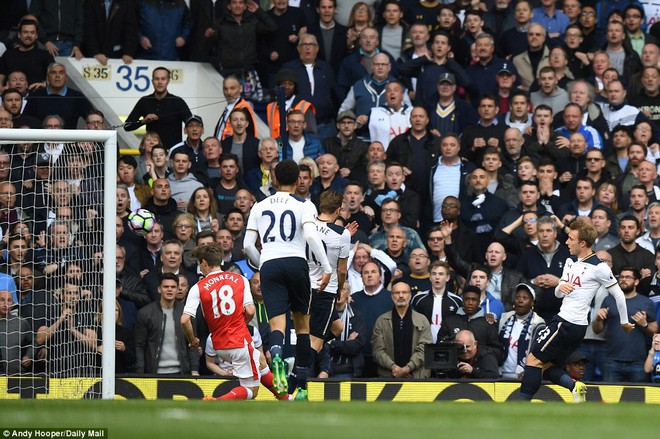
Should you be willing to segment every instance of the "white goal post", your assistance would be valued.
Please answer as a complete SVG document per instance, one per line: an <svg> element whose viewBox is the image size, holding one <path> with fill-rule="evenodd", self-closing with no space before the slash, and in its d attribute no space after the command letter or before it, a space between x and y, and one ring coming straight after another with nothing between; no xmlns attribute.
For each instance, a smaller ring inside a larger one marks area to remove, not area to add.
<svg viewBox="0 0 660 439"><path fill-rule="evenodd" d="M106 189L116 187L117 140L117 132L110 130L67 130L37 129L0 129L0 143L43 142L99 142L103 144L103 185L105 189L102 196L105 214L103 216L103 275L102 280L103 288L102 303L104 311L102 315L102 339L106 341L113 341L108 346L114 346L115 334L115 287L116 283L115 258L116 241L115 218L116 191ZM102 387L101 398L106 399L114 399L115 393L115 348L103 349L101 366L102 372Z"/></svg>

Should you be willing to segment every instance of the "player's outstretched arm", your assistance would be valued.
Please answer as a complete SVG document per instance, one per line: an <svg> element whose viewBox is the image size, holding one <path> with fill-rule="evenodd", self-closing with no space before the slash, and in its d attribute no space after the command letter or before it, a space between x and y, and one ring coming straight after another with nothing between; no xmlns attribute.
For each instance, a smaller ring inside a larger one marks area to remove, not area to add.
<svg viewBox="0 0 660 439"><path fill-rule="evenodd" d="M260 254L256 247L256 242L258 237L258 233L254 230L248 229L245 234L243 246L246 254L250 260L257 268L260 264Z"/></svg>
<svg viewBox="0 0 660 439"><path fill-rule="evenodd" d="M613 285L607 288L610 295L612 295L616 302L617 309L619 313L620 319L620 325L624 331L629 332L633 330L635 326L634 324L629 322L628 313L625 298L625 296L617 282Z"/></svg>
<svg viewBox="0 0 660 439"><path fill-rule="evenodd" d="M191 315L184 313L181 318L181 323L182 329L188 341L188 348L196 348L200 343L199 339L195 336L191 320Z"/></svg>

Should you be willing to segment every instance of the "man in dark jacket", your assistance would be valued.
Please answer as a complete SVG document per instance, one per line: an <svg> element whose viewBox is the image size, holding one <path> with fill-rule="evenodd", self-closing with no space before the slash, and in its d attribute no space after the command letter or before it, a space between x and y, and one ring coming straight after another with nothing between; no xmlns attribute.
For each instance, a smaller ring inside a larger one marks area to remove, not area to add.
<svg viewBox="0 0 660 439"><path fill-rule="evenodd" d="M86 1L84 12L84 49L88 57L93 57L103 65L106 65L109 58L115 59L120 58L127 64L131 63L136 54L138 41L138 30L136 10L134 0L112 0L108 11L106 7L108 2L100 0Z"/></svg>
<svg viewBox="0 0 660 439"><path fill-rule="evenodd" d="M136 373L179 375L184 374L198 375L198 367L199 363L197 349L188 349L187 340L179 324L183 312L184 304L176 301L176 294L178 290L178 277L170 273L166 273L161 276L158 288L160 299L143 308L139 311L135 328L136 360Z"/></svg>
<svg viewBox="0 0 660 439"><path fill-rule="evenodd" d="M557 224L559 220L554 215L550 217L541 217L537 222L538 243L535 247L525 250L519 260L517 270L535 286L540 292L536 298L536 306L535 310L544 320L549 321L559 310L562 301L554 295L555 288L558 284L566 260L570 255L567 248L557 240Z"/></svg>
<svg viewBox="0 0 660 439"><path fill-rule="evenodd" d="M319 57L319 45L317 39L314 35L307 33L300 36L297 47L299 58L283 64L283 69L291 69L297 75L297 95L302 99L310 102L314 105L317 126L316 131L317 136L323 140L335 133L334 118L339 103L336 87L335 75L331 65Z"/></svg>
<svg viewBox="0 0 660 439"><path fill-rule="evenodd" d="M502 358L502 347L499 340L497 324L488 322L485 317L484 311L479 305L481 296L481 292L477 286L467 286L463 292L463 306L459 309L455 315L450 315L444 318L440 329L437 336L437 340L442 341L454 341L461 330L470 330L474 335L474 337L484 351L488 350L494 354L498 363Z"/></svg>
<svg viewBox="0 0 660 439"><path fill-rule="evenodd" d="M441 154L440 147L440 139L428 132L429 116L424 107L415 107L412 111L410 116L411 128L405 133L398 135L391 141L387 151L388 162L397 162L403 165L406 178L406 184L424 199L429 195L429 181L432 166L436 163Z"/></svg>
<svg viewBox="0 0 660 439"><path fill-rule="evenodd" d="M456 369L448 374L450 378L470 378L493 379L499 378L498 362L494 354L489 350L482 348L480 350L478 342L472 332L468 330L462 330L456 336L455 340L459 345L459 362Z"/></svg>
<svg viewBox="0 0 660 439"><path fill-rule="evenodd" d="M333 137L322 139L322 143L326 152L336 156L339 167L339 175L344 178L351 178L351 173L355 166L366 164L366 153L369 145L365 142L356 136L356 116L353 111L347 110L339 114L336 119L337 135Z"/></svg>
<svg viewBox="0 0 660 439"><path fill-rule="evenodd" d="M214 26L216 36L219 64L216 68L221 71L223 76L234 74L243 81L244 97L251 100L263 100L263 92L261 83L255 69L258 57L257 48L257 35L262 35L277 30L277 25L259 5L252 0L230 0L228 4L229 13Z"/></svg>

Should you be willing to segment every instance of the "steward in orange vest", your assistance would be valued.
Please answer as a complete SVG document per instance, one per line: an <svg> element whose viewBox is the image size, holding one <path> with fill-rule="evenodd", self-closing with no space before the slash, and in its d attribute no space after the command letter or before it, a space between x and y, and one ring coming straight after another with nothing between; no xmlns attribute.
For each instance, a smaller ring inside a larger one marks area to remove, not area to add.
<svg viewBox="0 0 660 439"><path fill-rule="evenodd" d="M297 110L301 111L305 116L306 128L305 133L315 135L316 133L316 127L315 110L313 104L296 96L297 86L297 81L295 73L292 70L284 69L277 73L275 80L277 85L284 88L285 95L286 111ZM275 138L280 138L280 118L279 107L276 101L268 104L267 109L267 121L270 131L270 137Z"/></svg>

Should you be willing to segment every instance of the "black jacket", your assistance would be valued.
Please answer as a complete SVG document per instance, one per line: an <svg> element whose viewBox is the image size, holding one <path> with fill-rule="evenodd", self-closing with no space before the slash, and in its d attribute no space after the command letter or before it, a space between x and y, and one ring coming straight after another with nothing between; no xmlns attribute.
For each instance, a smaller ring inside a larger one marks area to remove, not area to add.
<svg viewBox="0 0 660 439"><path fill-rule="evenodd" d="M124 54L135 58L138 42L138 27L135 2L131 0L113 0L108 18L106 18L105 0L86 0L84 7L84 52L89 58L102 53L109 58L121 58Z"/></svg>
<svg viewBox="0 0 660 439"><path fill-rule="evenodd" d="M437 336L437 341L453 341L457 333L462 330L471 330L480 348L484 350L490 350L495 356L499 364L503 361L502 348L498 333L498 327L496 323L491 324L485 319L483 309L479 308L475 314L469 317L465 313L462 307L455 315L450 315L443 319L442 324Z"/></svg>
<svg viewBox="0 0 660 439"><path fill-rule="evenodd" d="M501 291L501 300L506 311L513 310L513 305L516 285L527 282L520 272L504 267L502 268ZM479 266L479 264L470 263L462 259L457 252L456 246L453 243L445 246L445 252L449 265L454 269L456 273L467 279L471 270Z"/></svg>
<svg viewBox="0 0 660 439"><path fill-rule="evenodd" d="M421 292L414 296L411 302L414 310L424 315L428 319L430 324L432 321L432 317L434 301L434 293L430 290L428 291ZM443 296L441 313L443 320L450 315L454 315L463 304L461 297L454 294L446 290Z"/></svg>
<svg viewBox="0 0 660 439"><path fill-rule="evenodd" d="M165 316L159 301L156 301L139 310L135 328L136 365L135 369L136 373L156 374L157 372L161 348L163 341L165 325ZM197 371L199 361L196 349L188 349L188 342L183 332L180 322L184 307L183 303L175 301L173 309L177 350L182 374L189 374L193 371Z"/></svg>
<svg viewBox="0 0 660 439"><path fill-rule="evenodd" d="M308 33L315 35L319 46L318 58L326 61L332 66L335 73L336 74L343 59L348 55L347 40L347 36L348 28L338 23L335 24L331 45L331 53L326 55L325 45L323 39L323 33L320 28L319 21L317 21L308 27Z"/></svg>
<svg viewBox="0 0 660 439"><path fill-rule="evenodd" d="M253 14L246 10L240 24L227 12L224 18L218 21L215 25L218 55L220 66L223 72L238 73L255 67L258 61L257 42L257 35L261 35L277 30L277 25L266 12L259 8Z"/></svg>

